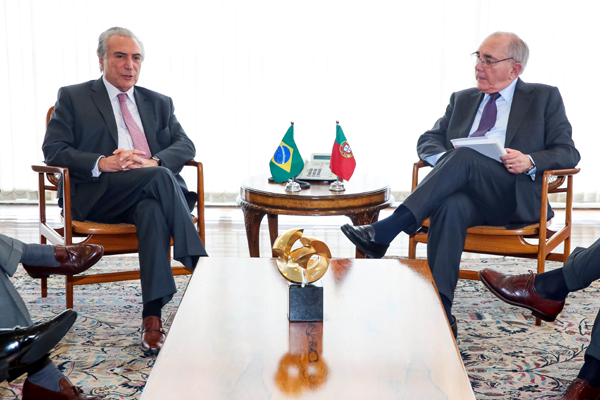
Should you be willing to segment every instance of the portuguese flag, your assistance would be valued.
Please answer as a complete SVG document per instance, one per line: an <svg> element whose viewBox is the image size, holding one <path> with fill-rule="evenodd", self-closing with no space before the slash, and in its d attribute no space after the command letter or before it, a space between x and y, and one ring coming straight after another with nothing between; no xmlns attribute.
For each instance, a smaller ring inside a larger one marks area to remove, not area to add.
<svg viewBox="0 0 600 400"><path fill-rule="evenodd" d="M330 164L330 168L333 173L344 180L349 180L353 174L356 166L356 162L349 144L342 130L341 126L337 123L336 128L336 138L333 146Z"/></svg>
<svg viewBox="0 0 600 400"><path fill-rule="evenodd" d="M276 183L282 183L298 175L302 170L304 166L304 162L295 143L293 136L294 132L294 127L293 122L287 131L280 144L277 148L270 162L270 169L273 178Z"/></svg>

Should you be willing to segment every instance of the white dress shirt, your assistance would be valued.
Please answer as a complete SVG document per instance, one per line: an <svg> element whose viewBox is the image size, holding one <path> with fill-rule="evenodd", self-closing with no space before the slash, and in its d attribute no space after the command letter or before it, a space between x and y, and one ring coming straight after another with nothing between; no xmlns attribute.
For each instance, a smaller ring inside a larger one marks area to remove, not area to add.
<svg viewBox="0 0 600 400"><path fill-rule="evenodd" d="M503 148L505 147L506 131L515 90L518 79L515 79L509 86L499 92L500 95L496 101L497 113L497 118L494 127L485 134L486 137L495 138L499 141ZM490 96L489 94L485 94L483 99L480 104L478 109L468 136L470 137L478 128L482 115L485 106L489 100ZM425 160L434 167L438 160L445 152L426 157ZM535 168L525 173L535 179L536 170L535 165L531 156L528 156Z"/></svg>
<svg viewBox="0 0 600 400"><path fill-rule="evenodd" d="M117 95L124 92L122 92L109 82L106 79L103 74L102 79L107 90L117 125L118 133L118 149L131 150L135 149L133 142L122 115L120 103ZM127 97L126 104L132 116L144 134L145 134L143 126L135 100L134 93L134 85L125 93L129 96ZM97 161L92 172L92 177L97 177L102 173L100 172L98 166L99 159L111 155L102 155Z"/></svg>

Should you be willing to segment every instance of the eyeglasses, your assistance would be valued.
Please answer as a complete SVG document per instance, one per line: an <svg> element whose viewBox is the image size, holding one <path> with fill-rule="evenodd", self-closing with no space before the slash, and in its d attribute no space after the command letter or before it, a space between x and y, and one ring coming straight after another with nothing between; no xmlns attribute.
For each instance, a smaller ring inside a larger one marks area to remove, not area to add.
<svg viewBox="0 0 600 400"><path fill-rule="evenodd" d="M475 52L471 54L471 55L476 65L480 62L482 63L484 68L490 68L494 66L494 65L503 61L514 59L513 57L507 58L500 60L494 61L487 59L482 59L477 52Z"/></svg>

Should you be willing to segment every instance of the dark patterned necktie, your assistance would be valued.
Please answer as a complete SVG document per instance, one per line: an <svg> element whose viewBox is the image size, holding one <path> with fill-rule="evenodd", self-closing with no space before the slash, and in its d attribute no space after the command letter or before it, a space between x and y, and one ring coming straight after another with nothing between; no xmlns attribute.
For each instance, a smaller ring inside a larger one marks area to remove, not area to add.
<svg viewBox="0 0 600 400"><path fill-rule="evenodd" d="M480 137L485 136L486 132L493 128L496 122L497 116L497 112L496 101L500 95L499 93L491 93L488 101L483 110L482 114L478 128L470 137Z"/></svg>
<svg viewBox="0 0 600 400"><path fill-rule="evenodd" d="M140 150L146 153L138 156L141 158L149 159L152 155L149 148L146 137L134 119L128 108L126 103L127 97L127 93L122 93L117 95L119 100L123 119L130 134L133 143L136 150Z"/></svg>

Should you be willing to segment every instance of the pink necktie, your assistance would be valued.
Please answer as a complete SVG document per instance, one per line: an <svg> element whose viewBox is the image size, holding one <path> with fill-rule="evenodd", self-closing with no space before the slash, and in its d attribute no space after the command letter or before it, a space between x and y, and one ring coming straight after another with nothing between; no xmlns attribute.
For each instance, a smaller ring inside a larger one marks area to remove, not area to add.
<svg viewBox="0 0 600 400"><path fill-rule="evenodd" d="M121 93L116 97L118 97L120 104L123 119L129 132L133 142L134 148L145 152L145 154L139 156L142 158L148 159L152 157L146 138L144 134L134 119L130 112L126 103L127 97L128 95L125 93Z"/></svg>

